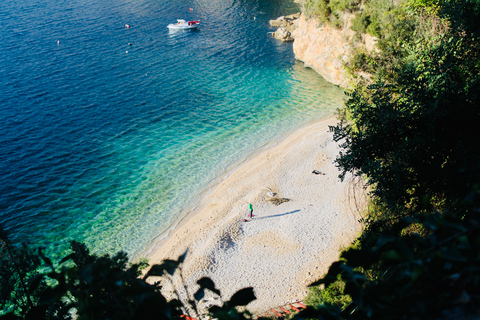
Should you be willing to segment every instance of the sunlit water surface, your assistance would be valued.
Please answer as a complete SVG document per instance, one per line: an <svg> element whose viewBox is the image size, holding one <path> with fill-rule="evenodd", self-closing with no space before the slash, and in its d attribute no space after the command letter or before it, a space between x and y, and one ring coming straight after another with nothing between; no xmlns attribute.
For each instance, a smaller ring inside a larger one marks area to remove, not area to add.
<svg viewBox="0 0 480 320"><path fill-rule="evenodd" d="M28 241L36 245L48 246L54 255L64 255L71 239L85 241L97 253L111 253L122 249L135 256L197 203L202 192L217 178L266 144L311 121L333 113L341 104L342 90L327 83L313 71L294 61L291 44L278 42L267 35L270 31L268 20L299 10L291 1L265 0L216 1L142 0L3 0L0 6L1 35L0 58L0 221L15 241ZM193 31L170 31L165 27L177 19L201 20L200 29Z"/></svg>

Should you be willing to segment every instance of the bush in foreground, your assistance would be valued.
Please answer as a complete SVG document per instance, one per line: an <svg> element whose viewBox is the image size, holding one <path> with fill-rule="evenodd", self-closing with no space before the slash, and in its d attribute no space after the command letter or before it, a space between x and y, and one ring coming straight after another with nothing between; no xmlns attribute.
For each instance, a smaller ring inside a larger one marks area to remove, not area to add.
<svg viewBox="0 0 480 320"><path fill-rule="evenodd" d="M146 281L149 277L172 275L179 271L186 255L183 255L176 260L165 260L161 265L153 265L144 277L141 270L147 267L146 261L131 265L125 252L119 252L113 256L106 255L100 256L92 254L84 244L75 241L71 243L71 253L56 264L44 254L43 249L35 250L26 246L14 246L3 231L1 241L0 270L2 277L0 283L1 302L0 319L76 319L81 320L110 319L121 320L157 318L162 319L180 319L186 315L191 315L198 318L198 302L208 289L220 296L220 293L209 278L202 278L197 283L200 287L192 298L167 300L162 294L160 284L156 282L152 284ZM244 306L255 299L252 288L246 288L239 291L220 306L213 306L206 311L212 316L219 319L246 319L251 317L247 311L238 312L237 307Z"/></svg>

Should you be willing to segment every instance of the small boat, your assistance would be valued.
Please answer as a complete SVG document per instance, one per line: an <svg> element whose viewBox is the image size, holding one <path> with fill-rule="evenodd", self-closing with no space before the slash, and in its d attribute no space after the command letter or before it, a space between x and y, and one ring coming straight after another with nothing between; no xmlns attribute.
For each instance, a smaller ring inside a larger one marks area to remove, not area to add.
<svg viewBox="0 0 480 320"><path fill-rule="evenodd" d="M188 22L182 19L177 19L177 23L171 24L170 23L167 27L170 29L193 29L198 27L200 23L200 21L188 21Z"/></svg>

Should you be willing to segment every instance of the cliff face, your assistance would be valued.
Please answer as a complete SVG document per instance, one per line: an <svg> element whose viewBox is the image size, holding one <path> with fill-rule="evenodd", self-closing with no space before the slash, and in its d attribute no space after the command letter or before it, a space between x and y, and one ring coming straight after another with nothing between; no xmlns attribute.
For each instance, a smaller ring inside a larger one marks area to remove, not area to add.
<svg viewBox="0 0 480 320"><path fill-rule="evenodd" d="M327 81L345 88L349 87L348 78L342 64L349 59L353 45L353 37L355 32L350 29L350 22L353 15L343 17L344 25L342 29L337 29L327 24L322 25L315 19L308 19L303 13L296 21L296 29L291 33L295 40L293 44L293 48L296 59L300 60L324 77ZM365 44L361 44L368 50L372 50L375 42L373 37L364 34Z"/></svg>

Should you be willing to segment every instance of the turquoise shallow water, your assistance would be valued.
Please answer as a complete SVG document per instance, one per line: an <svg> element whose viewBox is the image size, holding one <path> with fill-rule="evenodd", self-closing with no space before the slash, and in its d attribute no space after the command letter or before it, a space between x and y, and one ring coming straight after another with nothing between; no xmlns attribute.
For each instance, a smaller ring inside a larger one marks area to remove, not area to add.
<svg viewBox="0 0 480 320"><path fill-rule="evenodd" d="M268 38L268 20L299 10L289 1L150 1L75 0L71 1L5 0L0 6L1 31L0 78L2 91L0 105L0 221L15 240L48 246L55 256L64 254L71 238L86 242L94 251L102 253L124 250L133 256L180 218L180 214L193 207L206 187L219 176L269 142L311 121L333 113L342 104L342 90L327 83L314 72L295 62L291 45ZM195 31L169 31L165 26L178 18L201 20L201 27Z"/></svg>

